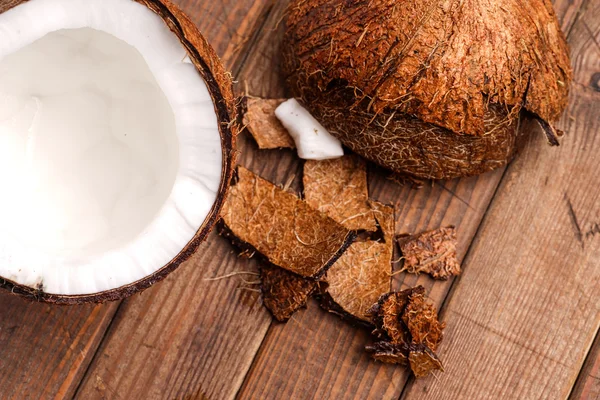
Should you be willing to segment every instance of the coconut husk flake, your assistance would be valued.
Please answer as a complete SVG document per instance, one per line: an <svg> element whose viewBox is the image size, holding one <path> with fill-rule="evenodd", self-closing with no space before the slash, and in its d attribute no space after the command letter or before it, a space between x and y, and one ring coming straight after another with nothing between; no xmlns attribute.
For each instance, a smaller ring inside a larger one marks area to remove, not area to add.
<svg viewBox="0 0 600 400"><path fill-rule="evenodd" d="M312 208L305 202L293 194L285 191L242 167L237 168L237 183L233 184L221 215L222 219L219 225L221 234L231 240L243 250L255 251L272 264L278 266L303 277L317 278L326 272L345 251L355 238L355 234L322 213Z"/></svg>
<svg viewBox="0 0 600 400"><path fill-rule="evenodd" d="M369 310L372 320L376 327L373 333L378 342L365 348L371 353L373 358L382 362L409 365L416 377L422 377L434 370L443 370L442 364L435 353L443 337L442 332L446 325L438 321L437 312L434 306L426 301L424 287L418 286L404 291L388 293L380 297L379 301Z"/></svg>
<svg viewBox="0 0 600 400"><path fill-rule="evenodd" d="M263 302L266 307L278 321L285 322L298 310L305 307L310 296L318 288L318 282L316 281L304 278L278 267L270 265L263 265L261 268L261 278L262 282L261 289L263 297Z"/></svg>
<svg viewBox="0 0 600 400"><path fill-rule="evenodd" d="M330 216L330 217L351 230L363 230L372 232L377 230L372 210L368 202L368 189L366 163L363 159L355 155L349 155L336 159L321 161L306 161L304 168L304 175L303 179L305 198L308 204Z"/></svg>
<svg viewBox="0 0 600 400"><path fill-rule="evenodd" d="M401 236L398 240L404 261L404 270L410 273L417 274L422 272L431 275L434 279L445 280L452 276L459 275L461 271L460 265L457 259L456 248L457 240L455 228L452 226L426 232L413 236Z"/></svg>
<svg viewBox="0 0 600 400"><path fill-rule="evenodd" d="M243 119L243 123L258 145L259 149L295 148L295 144L288 132L275 115L275 109L286 99L266 99L249 97L245 100L247 109Z"/></svg>
<svg viewBox="0 0 600 400"><path fill-rule="evenodd" d="M375 202L369 202L372 208L382 231L382 239L378 241L367 240L367 241L353 243L348 250L331 268L327 274L328 289L321 295L321 305L327 310L359 323L370 323L369 309L379 298L383 294L389 292L391 285L391 276L393 252L394 216L394 208Z"/></svg>

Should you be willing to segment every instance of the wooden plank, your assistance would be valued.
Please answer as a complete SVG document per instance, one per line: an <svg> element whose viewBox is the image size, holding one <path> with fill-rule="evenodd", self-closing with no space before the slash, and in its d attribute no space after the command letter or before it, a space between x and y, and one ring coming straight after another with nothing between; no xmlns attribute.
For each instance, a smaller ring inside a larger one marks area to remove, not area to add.
<svg viewBox="0 0 600 400"><path fill-rule="evenodd" d="M579 375L578 380L569 398L572 400L600 400L600 335L597 335L591 350L588 355L586 362Z"/></svg>
<svg viewBox="0 0 600 400"><path fill-rule="evenodd" d="M273 323L239 394L239 398L296 398L398 398L408 378L405 369L373 363L362 349L369 339L365 332L351 327L334 316L326 314L311 302L307 311L297 313L288 324ZM418 190L400 186L390 181L380 169L372 167L369 174L371 196L383 202L395 204L397 209L397 233L414 232L452 224L457 225L459 238L458 253L461 259L465 254L502 176L503 169L479 177L436 183ZM286 2L282 2L272 15L257 46L258 50L248 59L248 73L239 78L242 82L246 81L251 95L282 97L286 92L276 87L285 87L278 70L279 42L272 38L281 36L283 29L282 20ZM422 284L427 288L430 298L440 307L453 282L435 282L423 275L418 277L402 274L395 279L395 288ZM572 15L563 17L563 23L567 28L576 14L572 9L578 7L569 1L557 1L557 8L563 12L570 11Z"/></svg>
<svg viewBox="0 0 600 400"><path fill-rule="evenodd" d="M53 306L26 301L13 295L2 292L0 298L0 399L55 398L68 398L72 396L117 308L117 304L70 307Z"/></svg>
<svg viewBox="0 0 600 400"><path fill-rule="evenodd" d="M202 399L231 398L239 388L270 323L270 317L262 305L255 286L247 288L242 280L257 280L253 275L242 275L213 280L240 271L257 271L255 262L239 258L229 243L213 233L192 258L162 283L124 302L113 322L77 393L77 398L90 399L98 398L119 399L173 398ZM262 25L270 9L271 0L217 1L188 1L178 2L199 25L210 41L222 55L227 67L238 70L245 57L246 47L252 45L252 38Z"/></svg>
<svg viewBox="0 0 600 400"><path fill-rule="evenodd" d="M60 307L31 303L6 293L0 293L0 399L69 398L73 396L117 308L119 303L97 306ZM180 1L183 7L198 24L230 67L240 62L244 53L239 51L262 22L259 16L264 12L266 1L202 1ZM193 265L187 265L187 269L194 269ZM250 302L246 294L243 301Z"/></svg>
<svg viewBox="0 0 600 400"><path fill-rule="evenodd" d="M596 232L600 202L600 177L597 156L600 146L597 137L600 126L598 108L600 93L592 87L592 75L600 69L600 0L590 0L584 7L571 32L570 39L576 73L570 105L561 126L567 133L560 149L549 148L540 135L532 136L521 157L510 166L465 262L466 270L453 293L445 311L448 340L442 344L440 355L446 362L446 373L416 382L406 392L405 399L534 398L566 398L569 394L600 324L600 268L600 237Z"/></svg>

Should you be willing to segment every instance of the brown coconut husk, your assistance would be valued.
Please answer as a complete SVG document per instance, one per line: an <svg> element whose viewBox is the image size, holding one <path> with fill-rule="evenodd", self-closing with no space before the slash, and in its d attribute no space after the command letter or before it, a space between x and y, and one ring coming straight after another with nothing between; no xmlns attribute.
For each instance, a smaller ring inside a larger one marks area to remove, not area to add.
<svg viewBox="0 0 600 400"><path fill-rule="evenodd" d="M395 227L394 208L374 201L365 200L371 213L371 218L375 218L380 231L381 240L369 240L352 243L348 249L328 271L326 279L328 286L318 297L320 304L325 310L334 313L351 322L360 325L370 325L370 319L369 308L376 302L381 295L390 291ZM304 187L308 197L311 189ZM336 209L330 209L330 212L336 213ZM322 198L328 196L318 196L314 199ZM338 214L337 218L344 218Z"/></svg>
<svg viewBox="0 0 600 400"><path fill-rule="evenodd" d="M558 135L550 124L558 119L566 106L572 73L566 43L549 0L533 0L524 3L518 0L418 1L400 5L394 0L375 0L367 2L349 2L341 0L295 0L290 3L283 52L285 70L290 88L329 131L354 151L392 170L426 178L438 179L477 174L505 165L514 155L518 140L518 118L523 108L541 120L552 143Z"/></svg>
<svg viewBox="0 0 600 400"><path fill-rule="evenodd" d="M337 159L320 161L309 160L305 162L303 180L305 199L309 205L328 215L333 219L351 230L375 232L377 228L372 209L368 202L368 188L366 162L356 155L348 155Z"/></svg>
<svg viewBox="0 0 600 400"><path fill-rule="evenodd" d="M263 265L261 268L261 290L263 298L263 303L276 319L281 322L285 322L298 310L305 307L309 298L318 287L319 282L301 277L281 268L270 265Z"/></svg>
<svg viewBox="0 0 600 400"><path fill-rule="evenodd" d="M246 110L243 119L243 123L258 145L259 149L295 148L295 144L288 132L275 115L276 108L283 103L286 99L266 99L251 97L246 98Z"/></svg>
<svg viewBox="0 0 600 400"><path fill-rule="evenodd" d="M268 262L303 277L320 278L339 258L353 241L356 235L324 214L312 208L304 201L256 175L243 167L238 167L236 181L231 187L227 201L222 210L222 220L219 225L221 233L239 247L250 254L255 252Z"/></svg>
<svg viewBox="0 0 600 400"><path fill-rule="evenodd" d="M377 340L374 344L366 347L374 359L382 362L405 365L409 365L416 377L424 377L434 370L443 370L443 365L435 353L443 337L443 331L445 324L439 322L436 308L425 299L425 289L421 286L402 291L384 294L379 300L369 311L376 329L372 333Z"/></svg>
<svg viewBox="0 0 600 400"><path fill-rule="evenodd" d="M411 236L402 236L398 237L398 241L404 262L403 270L413 274L426 273L438 280L447 280L449 277L459 275L461 271L460 264L457 259L456 247L457 243L456 231L455 227L451 226L434 230Z"/></svg>
<svg viewBox="0 0 600 400"><path fill-rule="evenodd" d="M42 284L35 288L30 288L0 277L0 287L8 290L12 293L21 295L31 300L64 305L87 303L100 303L122 299L144 290L163 279L194 254L200 243L204 241L213 228L224 203L236 160L235 142L240 129L233 91L231 74L226 71L218 56L190 19L174 4L169 0L134 0L155 12L178 38L186 49L191 60L206 83L213 102L219 123L223 157L221 182L215 202L210 212L196 234L173 260L149 276L132 284L108 291L88 295L70 296L45 293ZM28 1L26 0L0 1L0 14Z"/></svg>

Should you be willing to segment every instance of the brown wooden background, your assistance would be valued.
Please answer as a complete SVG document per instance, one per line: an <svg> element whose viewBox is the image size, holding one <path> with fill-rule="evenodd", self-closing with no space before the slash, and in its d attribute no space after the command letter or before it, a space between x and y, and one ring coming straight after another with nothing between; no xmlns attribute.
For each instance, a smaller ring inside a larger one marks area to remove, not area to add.
<svg viewBox="0 0 600 400"><path fill-rule="evenodd" d="M448 327L440 352L447 372L415 382L402 368L373 363L362 350L368 335L324 312L313 302L286 324L275 323L261 304L259 293L244 289L240 278L206 280L233 272L256 270L256 262L240 259L227 242L214 233L193 258L159 285L119 304L61 307L30 303L5 293L0 293L0 399L228 399L236 396L242 399L600 399L600 234L595 230L600 221L600 73L600 27L600 0L555 0L555 7L571 47L575 76L570 104L560 127L567 132L560 149L550 148L533 124L525 124L532 137L517 160L507 168L474 178L432 183L417 191L391 182L381 170L370 167L370 196L397 206L398 234L450 224L458 226L464 274L453 282L435 283L427 277L397 276L396 288L422 283L441 310ZM237 92L275 98L286 94L278 72L279 43L285 0L178 0L197 23L238 79ZM288 151L260 151L244 136L240 139L241 163L274 182L283 183L295 174L294 188L300 190L301 162Z"/></svg>

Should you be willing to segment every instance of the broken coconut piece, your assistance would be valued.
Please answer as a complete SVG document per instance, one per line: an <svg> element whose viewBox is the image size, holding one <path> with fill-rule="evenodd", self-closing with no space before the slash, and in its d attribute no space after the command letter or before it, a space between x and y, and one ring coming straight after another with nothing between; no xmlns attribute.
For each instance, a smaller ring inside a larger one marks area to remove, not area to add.
<svg viewBox="0 0 600 400"><path fill-rule="evenodd" d="M397 344L410 342L410 334L407 327L402 320L402 316L410 300L412 294L417 294L424 295L425 289L421 286L416 287L397 292L393 292L382 295L379 299L377 303L373 305L369 311L376 329L373 333L377 338Z"/></svg>
<svg viewBox="0 0 600 400"><path fill-rule="evenodd" d="M297 310L306 306L309 297L317 289L319 282L301 277L288 271L278 267L270 265L263 265L261 268L261 278L262 282L261 289L263 297L263 302L266 307L278 321L283 322L287 321Z"/></svg>
<svg viewBox="0 0 600 400"><path fill-rule="evenodd" d="M294 99L290 99L282 103L275 111L277 117L288 131L295 142L298 152L298 156L303 159L310 160L322 160L342 157L344 153L342 146L339 140L330 135L329 133L311 114Z"/></svg>
<svg viewBox="0 0 600 400"><path fill-rule="evenodd" d="M378 340L375 344L366 347L367 351L371 352L374 359L384 362L406 365L407 360L416 377L421 377L436 369L443 370L441 362L434 352L442 339L442 334L445 324L438 321L437 312L432 304L425 302L425 290L421 285L404 291L388 293L382 296L377 303L369 311L376 328L373 334Z"/></svg>
<svg viewBox="0 0 600 400"><path fill-rule="evenodd" d="M363 159L356 155L348 155L337 159L320 161L305 161L303 182L306 202L314 208L318 209L349 229L358 231L363 230L373 232L377 230L372 210L368 202L368 189L366 163Z"/></svg>
<svg viewBox="0 0 600 400"><path fill-rule="evenodd" d="M409 354L408 358L410 367L416 378L425 377L435 370L439 370L444 371L443 365L435 353L425 345L411 345L409 348Z"/></svg>
<svg viewBox="0 0 600 400"><path fill-rule="evenodd" d="M404 261L404 270L410 273L418 274L422 272L429 274L435 279L445 280L452 276L460 274L461 270L460 265L457 259L456 248L457 239L455 227L452 226L422 233L418 235L410 236L400 236L398 240Z"/></svg>
<svg viewBox="0 0 600 400"><path fill-rule="evenodd" d="M372 345L366 346L366 350L372 354L372 358L378 361L391 364L408 365L409 363L408 359L409 349L405 343L395 344L385 341L377 342Z"/></svg>
<svg viewBox="0 0 600 400"><path fill-rule="evenodd" d="M431 303L426 301L424 291L413 291L409 296L408 303L402 314L402 321L407 328L410 334L412 344L424 344L432 350L436 351L443 337L443 330L445 327L445 323L439 322L436 307Z"/></svg>
<svg viewBox="0 0 600 400"><path fill-rule="evenodd" d="M265 99L248 97L246 100L246 112L243 118L244 125L257 143L260 149L295 148L294 141L288 132L275 115L275 109L286 100L282 99Z"/></svg>
<svg viewBox="0 0 600 400"><path fill-rule="evenodd" d="M219 225L222 234L244 250L257 251L269 262L301 276L317 278L327 271L351 244L355 237L355 233L345 228L324 214L314 209L293 194L287 192L242 167L237 168L237 182L232 185L229 196L223 208Z"/></svg>
<svg viewBox="0 0 600 400"><path fill-rule="evenodd" d="M391 274L393 253L394 213L394 208L373 201L371 204L377 216L383 235L381 241L366 241L353 243L340 259L331 267L327 274L328 289L320 297L321 306L329 311L356 322L367 323L371 321L369 309L382 295L391 289Z"/></svg>

